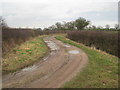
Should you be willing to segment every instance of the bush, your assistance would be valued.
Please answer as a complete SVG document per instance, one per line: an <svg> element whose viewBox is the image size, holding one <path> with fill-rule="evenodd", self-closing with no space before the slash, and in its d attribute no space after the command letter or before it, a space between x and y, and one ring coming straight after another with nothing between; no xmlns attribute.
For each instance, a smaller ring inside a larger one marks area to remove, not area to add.
<svg viewBox="0 0 120 90"><path fill-rule="evenodd" d="M12 48L19 44L21 44L21 43L26 41L27 40L28 40L33 37L40 35L45 35L59 33L64 33L64 31L56 30L43 30L45 31L39 30L27 29L23 29L9 28L3 28L2 33L2 49L3 57L6 53L6 52L10 51Z"/></svg>
<svg viewBox="0 0 120 90"><path fill-rule="evenodd" d="M70 38L72 40L85 44L87 46L92 47L96 47L96 48L107 52L108 53L118 56L118 35L117 31L80 31L76 30L74 31L69 31L68 34L68 38Z"/></svg>

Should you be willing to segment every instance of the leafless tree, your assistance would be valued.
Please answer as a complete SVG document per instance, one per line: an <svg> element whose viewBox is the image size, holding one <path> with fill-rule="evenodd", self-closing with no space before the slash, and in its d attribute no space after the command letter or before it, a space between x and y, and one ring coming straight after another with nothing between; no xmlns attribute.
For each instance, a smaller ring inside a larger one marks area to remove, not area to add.
<svg viewBox="0 0 120 90"><path fill-rule="evenodd" d="M8 28L7 24L5 20L1 15L0 18L0 27L3 28Z"/></svg>

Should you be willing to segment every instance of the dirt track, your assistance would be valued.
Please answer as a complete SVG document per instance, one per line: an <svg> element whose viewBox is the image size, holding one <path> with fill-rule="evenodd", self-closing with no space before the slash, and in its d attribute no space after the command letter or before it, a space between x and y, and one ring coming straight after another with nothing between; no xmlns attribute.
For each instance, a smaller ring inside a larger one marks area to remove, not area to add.
<svg viewBox="0 0 120 90"><path fill-rule="evenodd" d="M30 67L23 69L22 70L12 74L10 74L3 76L3 88L8 88L12 87L17 88L58 88L67 81L68 81L72 78L79 72L80 72L87 63L88 62L88 58L86 54L80 49L73 46L67 45L57 40L53 37L45 37L44 40L51 50L51 51L48 56L45 57L37 63ZM73 50L75 51L72 51Z"/></svg>

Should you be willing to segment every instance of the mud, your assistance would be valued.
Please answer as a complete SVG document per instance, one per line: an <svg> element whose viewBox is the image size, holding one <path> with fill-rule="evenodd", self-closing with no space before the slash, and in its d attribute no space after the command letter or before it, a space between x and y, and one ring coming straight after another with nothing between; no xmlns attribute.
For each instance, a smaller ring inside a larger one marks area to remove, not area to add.
<svg viewBox="0 0 120 90"><path fill-rule="evenodd" d="M36 63L32 66L25 68L20 71L6 75L3 76L3 88L58 88L66 82L70 80L75 76L76 76L78 72L79 72L84 68L88 61L88 58L86 54L80 49L70 45L67 45L57 40L52 36L50 37L48 37L44 38L45 43L47 44L51 51L50 51L49 55L43 58L43 59ZM72 51L75 50L77 51Z"/></svg>

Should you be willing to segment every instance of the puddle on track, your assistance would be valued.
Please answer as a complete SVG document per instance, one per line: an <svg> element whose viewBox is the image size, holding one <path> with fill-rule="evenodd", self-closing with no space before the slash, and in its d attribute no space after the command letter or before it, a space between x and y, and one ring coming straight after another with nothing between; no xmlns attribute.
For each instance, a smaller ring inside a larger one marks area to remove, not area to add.
<svg viewBox="0 0 120 90"><path fill-rule="evenodd" d="M63 46L67 47L71 47L72 46L66 44Z"/></svg>
<svg viewBox="0 0 120 90"><path fill-rule="evenodd" d="M50 57L48 56L46 57L44 57L43 60L45 61Z"/></svg>
<svg viewBox="0 0 120 90"><path fill-rule="evenodd" d="M72 51L68 51L68 53L73 54L77 54L81 53L77 50L70 50Z"/></svg>
<svg viewBox="0 0 120 90"><path fill-rule="evenodd" d="M60 48L56 45L57 44L52 41L45 41L45 42L47 45L52 51L57 50Z"/></svg>
<svg viewBox="0 0 120 90"><path fill-rule="evenodd" d="M21 70L24 71L28 71L33 70L37 68L37 66L33 65L34 66L27 67Z"/></svg>

